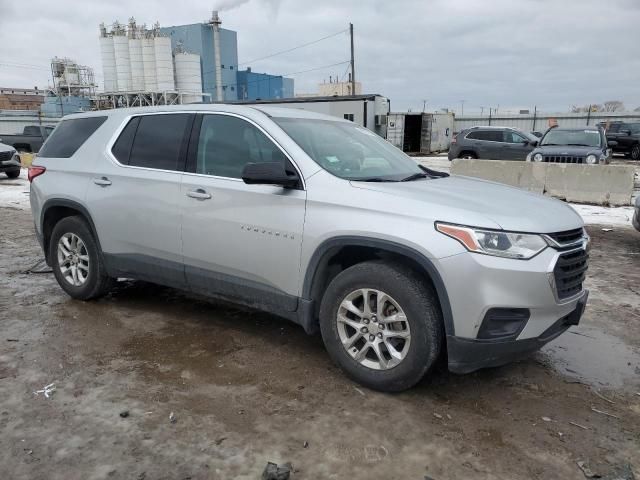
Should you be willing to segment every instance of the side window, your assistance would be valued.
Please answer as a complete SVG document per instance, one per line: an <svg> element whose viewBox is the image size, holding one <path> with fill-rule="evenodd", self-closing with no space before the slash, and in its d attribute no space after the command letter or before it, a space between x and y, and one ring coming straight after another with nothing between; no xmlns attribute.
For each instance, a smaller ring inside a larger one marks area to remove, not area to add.
<svg viewBox="0 0 640 480"><path fill-rule="evenodd" d="M287 158L278 147L264 134L253 125L246 121L233 116L212 114L204 114L202 121L198 142L197 153L196 173L231 178L241 178L242 172L247 163L281 162L287 168Z"/></svg>
<svg viewBox="0 0 640 480"><path fill-rule="evenodd" d="M112 153L121 164L125 165L129 164L131 149L136 131L141 117L135 117L129 121L129 122L123 130L112 148Z"/></svg>
<svg viewBox="0 0 640 480"><path fill-rule="evenodd" d="M38 157L49 158L70 158L84 143L106 120L107 116L91 117L79 118L64 120L60 123L54 131L47 139L38 154Z"/></svg>
<svg viewBox="0 0 640 480"><path fill-rule="evenodd" d="M501 130L476 130L468 134L466 138L478 140L488 141L503 142L503 135Z"/></svg>
<svg viewBox="0 0 640 480"><path fill-rule="evenodd" d="M190 118L190 114L158 114L141 116L134 138L128 165L165 170L182 170L179 164L180 154L186 129Z"/></svg>
<svg viewBox="0 0 640 480"><path fill-rule="evenodd" d="M505 130L504 133L504 142L508 143L519 144L523 143L527 141L524 137L515 132L509 130Z"/></svg>

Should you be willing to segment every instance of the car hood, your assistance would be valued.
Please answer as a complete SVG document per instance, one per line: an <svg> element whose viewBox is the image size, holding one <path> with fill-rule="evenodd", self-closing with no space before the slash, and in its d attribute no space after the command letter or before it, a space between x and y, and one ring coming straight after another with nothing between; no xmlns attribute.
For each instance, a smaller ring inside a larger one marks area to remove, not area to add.
<svg viewBox="0 0 640 480"><path fill-rule="evenodd" d="M576 211L564 202L520 189L501 184L463 176L450 176L444 178L419 180L408 182L379 183L363 182L351 182L354 187L380 192L393 196L424 204L425 216L433 216L432 220L463 224L486 228L501 228L505 230L538 233L550 233L583 227L583 220Z"/></svg>
<svg viewBox="0 0 640 480"><path fill-rule="evenodd" d="M564 146L563 146L539 146L534 150L533 154L538 153L545 155L550 155L561 156L565 155L576 156L586 156L590 154L599 155L602 153L599 147Z"/></svg>
<svg viewBox="0 0 640 480"><path fill-rule="evenodd" d="M14 147L1 143L0 144L0 152L14 151L15 149Z"/></svg>

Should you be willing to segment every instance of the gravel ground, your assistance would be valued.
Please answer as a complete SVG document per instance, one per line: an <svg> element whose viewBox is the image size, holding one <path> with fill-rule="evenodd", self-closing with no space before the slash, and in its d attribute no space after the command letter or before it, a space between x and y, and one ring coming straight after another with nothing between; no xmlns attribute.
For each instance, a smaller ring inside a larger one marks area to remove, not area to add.
<svg viewBox="0 0 640 480"><path fill-rule="evenodd" d="M349 381L331 364L319 337L307 337L302 329L279 318L140 282L121 282L113 293L99 301L83 302L70 299L58 287L52 275L22 273L41 259L29 211L5 203L0 213L0 479L258 479L267 462L292 462L296 479L421 479L425 478L584 479L577 462L587 462L591 470L608 478L630 478L640 467L640 234L624 226L604 233L600 227L589 227L594 242L588 286L592 294L583 322L528 359L511 365L463 376L451 375L442 367L409 392L391 395L372 392ZM50 398L34 392L53 382L56 388Z"/></svg>

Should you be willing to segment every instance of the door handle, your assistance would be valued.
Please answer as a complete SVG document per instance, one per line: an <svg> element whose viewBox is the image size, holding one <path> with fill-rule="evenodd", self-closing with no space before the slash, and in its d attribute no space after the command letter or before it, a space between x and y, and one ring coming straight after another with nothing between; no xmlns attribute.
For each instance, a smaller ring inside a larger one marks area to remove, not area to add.
<svg viewBox="0 0 640 480"><path fill-rule="evenodd" d="M93 181L94 184L104 187L109 186L113 183L108 179L109 178L102 176L104 177L98 178L94 178Z"/></svg>
<svg viewBox="0 0 640 480"><path fill-rule="evenodd" d="M189 191L187 192L187 196L197 199L202 200L206 200L211 198L212 197L210 193L206 192L204 189L198 188L199 189Z"/></svg>

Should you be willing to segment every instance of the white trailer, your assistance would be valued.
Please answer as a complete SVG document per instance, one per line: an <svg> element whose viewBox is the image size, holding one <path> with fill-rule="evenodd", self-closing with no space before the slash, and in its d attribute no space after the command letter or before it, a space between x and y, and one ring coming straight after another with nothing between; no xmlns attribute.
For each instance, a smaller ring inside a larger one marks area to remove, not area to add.
<svg viewBox="0 0 640 480"><path fill-rule="evenodd" d="M391 143L405 152L413 154L429 154L437 152L448 151L454 128L454 115L450 113L409 113L389 113L387 117L387 140Z"/></svg>
<svg viewBox="0 0 640 480"><path fill-rule="evenodd" d="M231 102L236 103L253 105L266 104L277 106L302 109L325 114L352 121L373 131L386 139L387 127L387 116L389 112L389 100L385 97L375 94L366 95L315 97L300 97L284 99L262 100Z"/></svg>

